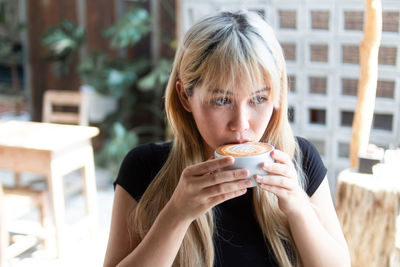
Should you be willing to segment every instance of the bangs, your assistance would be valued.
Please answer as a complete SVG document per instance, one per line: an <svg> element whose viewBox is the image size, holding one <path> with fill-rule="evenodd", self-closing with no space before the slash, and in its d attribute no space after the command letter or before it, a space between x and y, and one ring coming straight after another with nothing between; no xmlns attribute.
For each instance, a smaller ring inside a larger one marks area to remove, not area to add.
<svg viewBox="0 0 400 267"><path fill-rule="evenodd" d="M202 89L202 99L205 100L206 92L210 89L217 88L226 91L245 90L249 94L266 87L270 89L270 98L273 103L275 108L279 108L279 97L281 88L281 78L272 53L264 53L271 50L265 47L267 44L258 39L258 41L251 44L246 37L233 34L224 40L221 40L207 56L201 64L196 72L200 74L198 78L198 82L197 86Z"/></svg>

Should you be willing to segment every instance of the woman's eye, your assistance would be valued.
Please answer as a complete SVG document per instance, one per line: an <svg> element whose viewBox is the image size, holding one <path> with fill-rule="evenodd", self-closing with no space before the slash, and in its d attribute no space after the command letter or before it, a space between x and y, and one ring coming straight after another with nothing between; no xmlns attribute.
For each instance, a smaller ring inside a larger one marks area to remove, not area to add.
<svg viewBox="0 0 400 267"><path fill-rule="evenodd" d="M227 105L231 104L231 100L229 98L225 97L221 98L218 98L213 100L212 102L214 105L221 106Z"/></svg>
<svg viewBox="0 0 400 267"><path fill-rule="evenodd" d="M251 100L252 105L253 104L261 104L266 102L269 100L266 97L262 96L257 96L255 97Z"/></svg>

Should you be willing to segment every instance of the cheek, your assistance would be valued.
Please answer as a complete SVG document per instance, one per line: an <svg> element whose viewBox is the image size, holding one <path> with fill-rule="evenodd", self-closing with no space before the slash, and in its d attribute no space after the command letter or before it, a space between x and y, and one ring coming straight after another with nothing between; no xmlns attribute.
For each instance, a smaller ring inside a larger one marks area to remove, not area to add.
<svg viewBox="0 0 400 267"><path fill-rule="evenodd" d="M256 121L254 122L257 129L256 131L262 134L263 134L269 123L272 115L273 110L273 106L272 105L267 107L261 111L257 112L258 114Z"/></svg>
<svg viewBox="0 0 400 267"><path fill-rule="evenodd" d="M202 135L206 132L212 131L214 127L220 124L220 120L224 117L222 116L216 112L215 112L210 108L199 105L193 110L192 114L195 120L197 126L201 133Z"/></svg>
<svg viewBox="0 0 400 267"><path fill-rule="evenodd" d="M218 129L215 128L221 128L224 123L224 118L228 118L219 112L217 112L210 110L205 110L199 114L198 115L196 121L201 124L202 128L205 129L210 132L211 132Z"/></svg>

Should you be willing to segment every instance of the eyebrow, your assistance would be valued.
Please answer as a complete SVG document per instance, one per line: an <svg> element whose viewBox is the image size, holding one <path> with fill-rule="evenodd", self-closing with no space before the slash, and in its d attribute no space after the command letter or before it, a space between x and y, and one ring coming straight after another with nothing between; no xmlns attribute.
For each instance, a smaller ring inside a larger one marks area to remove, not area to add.
<svg viewBox="0 0 400 267"><path fill-rule="evenodd" d="M210 92L213 94L222 94L233 95L233 92L231 91L224 90L219 88L215 88L213 89L209 89L209 93Z"/></svg>
<svg viewBox="0 0 400 267"><path fill-rule="evenodd" d="M269 89L271 88L265 87L252 93L253 94L258 94L264 92L268 92L271 90Z"/></svg>
<svg viewBox="0 0 400 267"><path fill-rule="evenodd" d="M210 89L209 92L211 92L213 94L220 94L233 95L233 92L231 91L225 90L218 88L213 88L215 89ZM263 88L258 90L252 93L252 95L258 94L263 92L267 92L270 91L270 88L266 87Z"/></svg>

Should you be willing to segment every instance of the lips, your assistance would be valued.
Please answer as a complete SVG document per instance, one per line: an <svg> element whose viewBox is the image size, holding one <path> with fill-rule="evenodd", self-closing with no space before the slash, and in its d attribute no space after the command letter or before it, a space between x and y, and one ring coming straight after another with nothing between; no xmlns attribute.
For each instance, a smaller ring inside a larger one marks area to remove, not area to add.
<svg viewBox="0 0 400 267"><path fill-rule="evenodd" d="M229 142L225 143L224 144L224 145L229 144L239 144L249 142L252 140L244 139L236 139L238 140L233 140Z"/></svg>

